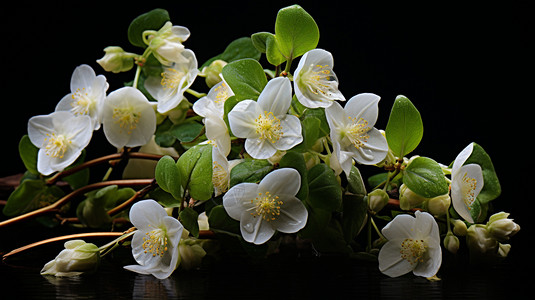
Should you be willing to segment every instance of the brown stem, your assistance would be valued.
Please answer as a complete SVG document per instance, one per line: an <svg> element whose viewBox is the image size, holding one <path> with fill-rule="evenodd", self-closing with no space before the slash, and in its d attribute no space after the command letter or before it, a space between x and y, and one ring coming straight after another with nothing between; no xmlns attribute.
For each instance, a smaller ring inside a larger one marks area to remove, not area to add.
<svg viewBox="0 0 535 300"><path fill-rule="evenodd" d="M46 183L50 185L54 184L60 179L75 173L84 169L104 163L111 163L112 161L124 158L146 159L153 160L159 160L163 155L158 155L145 153L124 151L126 152L111 154L88 161L69 169L59 172L53 176L48 179Z"/></svg>
<svg viewBox="0 0 535 300"><path fill-rule="evenodd" d="M39 216L45 214L59 211L60 208L74 198L89 191L108 186L112 185L123 186L144 186L153 184L153 179L131 179L127 180L114 180L96 183L85 186L74 191L65 196L54 203L45 207L41 208L19 216L9 219L0 223L0 228L20 221Z"/></svg>

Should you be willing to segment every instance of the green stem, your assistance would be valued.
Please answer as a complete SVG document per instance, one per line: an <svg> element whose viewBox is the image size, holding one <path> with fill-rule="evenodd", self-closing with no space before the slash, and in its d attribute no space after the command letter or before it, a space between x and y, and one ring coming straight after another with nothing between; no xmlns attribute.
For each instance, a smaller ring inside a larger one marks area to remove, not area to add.
<svg viewBox="0 0 535 300"><path fill-rule="evenodd" d="M386 239L379 229L378 228L376 224L373 219L373 217L370 218L370 219L373 226L377 233L380 237L381 238L385 240L386 240Z"/></svg>
<svg viewBox="0 0 535 300"><path fill-rule="evenodd" d="M291 66L292 64L293 58L289 57L291 58L287 60L284 72L286 75L290 73Z"/></svg>
<svg viewBox="0 0 535 300"><path fill-rule="evenodd" d="M204 93L201 93L191 89L188 89L185 91L192 95L196 97L196 98L200 98L205 96L208 94Z"/></svg>
<svg viewBox="0 0 535 300"><path fill-rule="evenodd" d="M133 230L131 229L116 239L103 246L99 247L100 252L100 256L102 257L106 255L116 248L120 245L119 243L126 239L134 234L137 230Z"/></svg>
<svg viewBox="0 0 535 300"><path fill-rule="evenodd" d="M137 87L138 83L141 70L141 66L137 65L137 67L134 79L133 86L133 87L137 89Z"/></svg>

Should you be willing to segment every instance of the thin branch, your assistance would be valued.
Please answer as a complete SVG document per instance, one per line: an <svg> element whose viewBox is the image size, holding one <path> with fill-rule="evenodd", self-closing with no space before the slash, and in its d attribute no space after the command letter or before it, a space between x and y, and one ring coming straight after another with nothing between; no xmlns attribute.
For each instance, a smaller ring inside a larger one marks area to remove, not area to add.
<svg viewBox="0 0 535 300"><path fill-rule="evenodd" d="M39 216L45 214L53 212L58 212L60 208L74 198L89 191L112 185L123 186L144 186L153 184L153 179L131 179L127 180L113 180L104 182L100 182L88 185L78 189L70 193L52 204L47 206L27 213L7 220L0 223L0 228L14 223Z"/></svg>

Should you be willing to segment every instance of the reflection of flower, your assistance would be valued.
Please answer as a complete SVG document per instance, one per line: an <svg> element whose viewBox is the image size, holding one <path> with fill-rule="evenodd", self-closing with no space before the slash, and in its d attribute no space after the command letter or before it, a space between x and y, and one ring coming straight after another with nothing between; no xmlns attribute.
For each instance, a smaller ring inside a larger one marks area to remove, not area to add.
<svg viewBox="0 0 535 300"><path fill-rule="evenodd" d="M74 71L72 75L70 84L71 92L62 98L56 107L56 111L70 111L76 115L86 115L90 116L94 130L98 130L100 127L100 112L106 96L106 92L109 86L104 75L96 75L93 69L87 65L79 65Z"/></svg>
<svg viewBox="0 0 535 300"><path fill-rule="evenodd" d="M240 227L243 238L248 242L258 244L262 244L269 240L276 231L287 233L293 233L298 231L304 227L307 221L308 213L304 205L299 199L295 197L301 185L301 178L299 173L295 169L287 168L283 168L274 171L265 176L259 184L253 183L241 183L234 186L223 196L223 205L229 216L236 220L240 220Z"/></svg>
<svg viewBox="0 0 535 300"><path fill-rule="evenodd" d="M245 149L249 155L257 159L266 159L271 157L279 150L288 150L302 142L301 125L299 119L295 116L287 114L289 108L291 103L292 94L290 80L284 77L279 77L270 80L261 93L257 101L249 100L244 100L238 103L228 115L230 128L236 137L246 138Z"/></svg>
<svg viewBox="0 0 535 300"><path fill-rule="evenodd" d="M300 103L309 108L328 107L336 100L345 101L345 98L338 89L338 80L333 70L333 58L330 52L320 49L313 49L303 55L295 72L294 88L297 99Z"/></svg>
<svg viewBox="0 0 535 300"><path fill-rule="evenodd" d="M379 262L379 268L381 272L391 277L397 277L405 274L411 271L416 275L428 278L434 276L437 272L441 265L442 260L441 245L438 225L435 220L429 213L416 211L415 217L406 214L398 215L382 229L382 233L388 241L382 247L378 256Z"/></svg>
<svg viewBox="0 0 535 300"><path fill-rule="evenodd" d="M64 243L65 249L58 254L55 259L46 264L41 271L41 275L53 275L59 277L77 276L89 271L93 271L97 268L100 257L99 252L99 248L95 245L91 243L87 243L82 240L71 240Z"/></svg>
<svg viewBox="0 0 535 300"><path fill-rule="evenodd" d="M148 100L139 90L132 87L123 87L109 94L106 100L102 116L105 136L110 143L117 148L142 146L148 143L154 134L156 127L156 116L154 110Z"/></svg>
<svg viewBox="0 0 535 300"><path fill-rule="evenodd" d="M168 67L166 66L160 76L151 76L145 81L144 86L153 98L154 97L158 102L157 109L159 113L166 113L179 105L185 98L183 94L193 83L198 73L197 64L197 60L193 51L186 49L181 52L182 59L179 61L171 61Z"/></svg>
<svg viewBox="0 0 535 300"><path fill-rule="evenodd" d="M61 171L73 163L80 155L82 151L89 143L92 137L93 127L89 116L76 116L72 113L67 111L58 111L47 115L35 116L30 119L28 125L28 134L31 141L35 146L39 148L37 163L37 170L42 174L46 176L51 174L56 171Z"/></svg>
<svg viewBox="0 0 535 300"><path fill-rule="evenodd" d="M151 274L160 280L169 277L176 268L179 262L179 258L178 245L182 235L183 227L181 223L175 218L168 216L164 208L154 200L150 199L141 201L133 205L130 211L130 220L137 230L134 234L132 241L132 253L136 261L140 265L131 265L123 267L128 270L143 274Z"/></svg>
<svg viewBox="0 0 535 300"><path fill-rule="evenodd" d="M325 109L326 116L330 129L330 135L333 143L334 153L345 173L349 174L352 164L352 158L361 164L372 165L381 162L386 156L388 152L388 145L385 137L374 126L378 117L378 104L380 97L374 94L368 93L363 93L355 96L350 99L343 108L339 103L335 102L330 106Z"/></svg>
<svg viewBox="0 0 535 300"><path fill-rule="evenodd" d="M471 213L472 206L483 187L484 181L481 167L476 164L471 164L463 165L473 152L473 143L470 143L467 147L460 152L453 163L451 174L451 196L454 209L460 216L470 223L474 223Z"/></svg>

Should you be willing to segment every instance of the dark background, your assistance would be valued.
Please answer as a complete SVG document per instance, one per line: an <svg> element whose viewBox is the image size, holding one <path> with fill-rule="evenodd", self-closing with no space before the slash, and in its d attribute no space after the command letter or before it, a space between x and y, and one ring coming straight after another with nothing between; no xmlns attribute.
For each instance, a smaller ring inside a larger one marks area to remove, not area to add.
<svg viewBox="0 0 535 300"><path fill-rule="evenodd" d="M126 32L130 21L140 14L158 7L168 9L173 24L189 27L192 36L183 44L195 52L200 65L206 60L222 52L230 41L260 31L274 32L274 24L277 11L284 6L298 3L314 17L320 29L319 47L331 51L335 61L334 70L340 80L340 89L347 99L361 92L373 92L382 97L377 128L384 129L395 97L401 94L409 98L420 111L424 124L424 138L413 154L427 156L448 165L464 147L473 141L481 145L491 157L502 186L502 196L494 201L495 209L508 211L522 229L512 240L511 257L533 267L533 258L527 246L531 232L530 215L533 195L530 176L533 172L532 145L533 94L530 90L533 84L533 22L527 1L460 1L408 3L375 1L326 1L321 2L275 1L253 2L219 1L212 4L199 1L185 1L109 2L50 2L29 5L20 1L2 9L0 21L2 30L2 119L2 165L0 177L24 171L18 155L17 145L21 136L26 133L27 120L32 116L51 113L61 98L68 93L71 75L75 67L81 64L90 64L97 73L106 75L110 84L109 93L134 78L134 71L118 75L105 72L95 61L103 56L105 46L120 46L127 51L143 52L128 43ZM106 141L101 130L95 133L88 155L107 154L115 151Z"/></svg>

